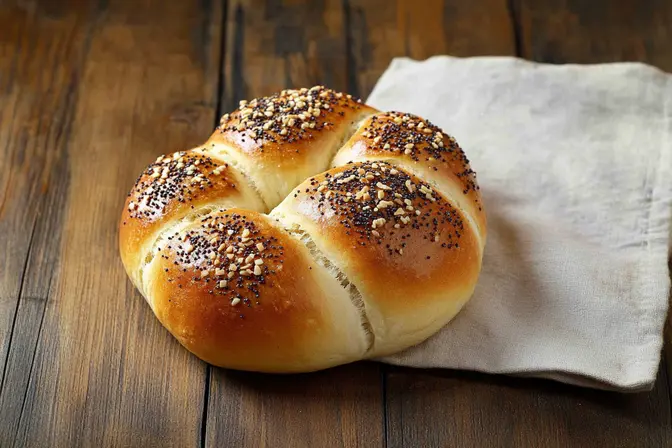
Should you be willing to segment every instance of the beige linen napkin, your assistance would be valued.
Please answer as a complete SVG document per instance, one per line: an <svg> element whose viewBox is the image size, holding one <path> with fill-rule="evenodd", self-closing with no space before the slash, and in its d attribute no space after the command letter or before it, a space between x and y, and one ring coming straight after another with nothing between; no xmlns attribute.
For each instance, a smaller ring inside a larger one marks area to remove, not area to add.
<svg viewBox="0 0 672 448"><path fill-rule="evenodd" d="M478 176L488 217L489 234L481 277L472 300L453 322L425 343L382 361L400 365L449 368L543 377L579 385L627 391L649 390L655 381L662 345L662 332L667 311L670 280L667 264L672 210L672 76L646 65L633 63L551 66L502 57L457 58L435 57L422 62L396 58L379 81L367 102L380 109L416 113L440 126L463 146Z"/></svg>

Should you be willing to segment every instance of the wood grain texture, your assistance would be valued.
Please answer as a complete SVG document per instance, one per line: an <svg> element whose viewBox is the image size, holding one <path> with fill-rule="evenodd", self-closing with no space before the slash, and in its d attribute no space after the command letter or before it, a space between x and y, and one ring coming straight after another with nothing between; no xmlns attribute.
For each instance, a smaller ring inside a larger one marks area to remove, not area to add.
<svg viewBox="0 0 672 448"><path fill-rule="evenodd" d="M380 447L384 445L382 394L379 365L371 363L358 363L311 374L282 376L254 374L239 372L225 372L216 368L212 378L210 405L208 413L207 446L254 447Z"/></svg>
<svg viewBox="0 0 672 448"><path fill-rule="evenodd" d="M309 375L289 376L274 376L247 374L213 368L210 380L206 432L207 445L240 447L255 446L329 447L334 446L361 447L382 446L384 437L381 376L379 365L359 363ZM268 94L290 87L302 87L320 84L347 91L347 66L345 24L342 4L338 1L231 1L228 8L222 113L237 107L238 101Z"/></svg>
<svg viewBox="0 0 672 448"><path fill-rule="evenodd" d="M26 23L17 27L30 30L24 48L26 60L32 61L18 81L20 92L36 104L20 125L37 129L24 134L24 147L42 149L46 155L16 154L14 177L35 169L44 182L30 181L56 203L44 207L34 232L33 247L41 238L41 219L60 228L44 230L61 238L31 251L27 281L35 271L35 285L24 282L26 302L24 316L17 319L31 344L39 334L36 350L25 342L16 357L30 360L31 367L6 377L15 382L22 378L29 385L10 394L22 394L23 409L16 415L10 398L14 446L198 446L204 401L205 366L180 347L158 323L141 297L131 286L118 258L117 225L124 197L142 168L160 153L186 148L205 139L213 127L219 65L221 13L219 5L193 1L175 2L116 2L94 3L90 16L78 15L75 4L62 3L62 11L49 2L29 6L46 32ZM49 295L43 319L27 308L31 302L42 303ZM14 369L14 340L10 347L10 369ZM50 206L58 209L59 219L48 216ZM92 29L83 40L78 25ZM19 197L25 208L32 196ZM25 85L34 77L37 90ZM12 133L12 138L21 137L20 128ZM48 115L41 118L38 106ZM58 69L61 59L67 69Z"/></svg>
<svg viewBox="0 0 672 448"><path fill-rule="evenodd" d="M83 56L86 52L92 26L88 19L93 12L89 5L62 4L47 9L35 4L25 3L0 9L0 111L0 277L0 441L14 439L23 409L37 341L40 336L45 309L49 300L53 269L57 262L66 192L68 185L67 147L73 119L72 108L77 98L76 83L81 78Z"/></svg>
<svg viewBox="0 0 672 448"><path fill-rule="evenodd" d="M404 369L395 369L388 377L388 404L389 420L388 447L422 446L427 447L452 446L481 448L492 447L542 447L546 448L583 447L667 447L671 445L669 403L663 390L665 383L663 371L654 392L631 395L583 389L542 380L518 379L461 372L411 372Z"/></svg>
<svg viewBox="0 0 672 448"><path fill-rule="evenodd" d="M507 55L515 53L513 30L506 0L480 0L469 2L458 0L429 0L425 1L409 0L347 0L346 6L350 19L351 50L356 81L357 93L365 97L372 89L379 77L394 57L406 56L416 59L425 59L434 55L449 54L455 56L488 55Z"/></svg>
<svg viewBox="0 0 672 448"><path fill-rule="evenodd" d="M225 87L222 102L222 110L232 110L237 107L239 100L273 93L288 87L299 87L322 84L328 87L345 89L346 85L347 70L345 28L343 9L339 0L321 0L317 1L301 0L230 0L228 4L226 46L224 72Z"/></svg>
<svg viewBox="0 0 672 448"><path fill-rule="evenodd" d="M623 0L616 2L605 0L582 1L578 0L512 0L519 19L522 56L533 60L554 63L595 63L621 61L639 61L653 64L667 71L672 71L672 3L668 0Z"/></svg>

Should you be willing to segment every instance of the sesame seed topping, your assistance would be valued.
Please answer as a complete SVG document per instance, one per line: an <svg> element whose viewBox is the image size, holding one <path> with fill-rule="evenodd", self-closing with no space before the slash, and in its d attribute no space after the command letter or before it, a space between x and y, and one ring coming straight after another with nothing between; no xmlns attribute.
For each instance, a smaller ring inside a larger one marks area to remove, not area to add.
<svg viewBox="0 0 672 448"><path fill-rule="evenodd" d="M309 89L290 89L284 90L274 95L240 102L238 110L229 115L222 117L218 130L222 132L246 132L246 137L261 143L260 150L265 142L282 143L313 138L317 132L327 129L332 129L334 124L330 117L337 115L342 116L345 109L356 110L361 108L361 101L335 92L322 86L315 86Z"/></svg>
<svg viewBox="0 0 672 448"><path fill-rule="evenodd" d="M330 214L337 217L339 223L346 229L346 233L357 238L358 245L377 244L384 244L390 256L400 256L412 231L431 244L437 242L436 235L441 234L443 242L448 241L442 248L453 248L463 228L463 223L459 212L443 199L427 184L403 170L396 168L385 162L360 162L333 169L338 171L332 175L330 172L308 180L311 187L301 191L317 203L317 210L322 215ZM375 194L368 194L373 187Z"/></svg>
<svg viewBox="0 0 672 448"><path fill-rule="evenodd" d="M468 159L453 137L446 135L436 126L430 122L414 115L397 112L387 112L373 115L360 134L367 139L367 149L373 152L384 151L394 153L402 153L416 162L420 161L429 162L432 169L436 171L441 167L446 168L461 180L464 194L479 190L476 180L475 172L471 170Z"/></svg>
<svg viewBox="0 0 672 448"><path fill-rule="evenodd" d="M221 184L231 188L236 188L227 175L228 164L220 165L209 157L192 151L187 152L177 152L170 156L161 156L140 175L130 195L133 200L129 204L128 208L130 217L140 219L152 221L162 216L170 203L188 204L194 201L207 190Z"/></svg>
<svg viewBox="0 0 672 448"><path fill-rule="evenodd" d="M248 215L224 210L216 210L201 217L186 229L168 237L168 247L161 251L159 256L172 262L166 270L178 283L179 287L201 284L212 295L225 297L233 303L236 299L248 306L259 304L262 284L273 288L275 274L281 270L284 259L284 249L280 242L266 230L262 231ZM241 242L243 233L249 236L250 244Z"/></svg>

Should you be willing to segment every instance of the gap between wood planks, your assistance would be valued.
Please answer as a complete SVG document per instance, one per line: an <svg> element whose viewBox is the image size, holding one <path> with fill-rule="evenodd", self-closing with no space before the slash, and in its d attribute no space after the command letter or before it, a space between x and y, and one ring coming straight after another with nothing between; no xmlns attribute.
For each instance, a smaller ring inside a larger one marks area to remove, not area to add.
<svg viewBox="0 0 672 448"><path fill-rule="evenodd" d="M85 57L89 49L92 33L99 10L95 7L87 6L77 13L88 20L82 25L64 19L60 26L40 28L37 16L25 11L15 13L21 26L16 34L15 62L8 74L7 94L12 95L12 87L23 84L28 91L35 81L35 76L19 57L23 53L51 64L47 71L48 88L41 86L36 88L43 96L41 108L33 110L29 101L17 89L15 107L10 120L2 123L9 134L5 153L10 155L7 164L10 168L8 179L3 187L0 205L0 220L4 216L7 206L12 207L8 198L12 188L21 191L22 180L28 180L28 188L19 194L27 194L18 202L32 206L24 209L31 224L21 227L21 222L12 226L10 217L6 217L9 230L5 237L17 238L24 229L29 231L11 323L9 327L0 383L0 413L3 417L0 427L0 440L16 438L26 405L30 383L34 369L38 346L42 337L45 318L52 294L52 282L58 258L57 249L60 243L63 206L67 184L66 156L73 120L72 110L77 100L76 84L80 80ZM23 42L25 30L32 26L37 37L43 36L43 42L52 39L59 43L53 60L49 59L49 51L40 45L30 46ZM21 152L21 157L33 157L33 164L38 171L21 172L17 179L11 176L17 172L15 159ZM38 121L35 128L20 129L13 126L26 118L34 113ZM64 73L68 80L60 90L58 77ZM50 185L49 178L57 173L62 177ZM8 7L5 18L15 11ZM25 138L15 137L26 131ZM80 45L73 44L79 36ZM61 150L51 152L52 146ZM19 82L13 78L23 77Z"/></svg>
<svg viewBox="0 0 672 448"><path fill-rule="evenodd" d="M19 312L19 307L23 293L24 288L26 281L28 266L33 246L36 226L35 218L31 227L31 232L29 240L25 259L22 270L22 275L19 288L18 295L8 339L8 348L4 363L4 367L2 372L2 376L0 380L0 395L4 388L5 379L9 362L8 363L17 319Z"/></svg>
<svg viewBox="0 0 672 448"><path fill-rule="evenodd" d="M522 44L523 40L522 31L520 24L520 16L518 6L518 0L506 0L508 12L510 17L511 27L513 31L515 54L518 57L522 57Z"/></svg>
<svg viewBox="0 0 672 448"><path fill-rule="evenodd" d="M222 9L220 21L220 33L221 37L220 42L218 66L219 70L219 75L217 78L217 85L216 94L217 101L213 125L213 129L219 125L219 121L224 112L222 111L229 105L224 105L222 100L223 96L225 81L224 77L225 75L224 68L227 36L226 29L229 1L225 0L222 5ZM205 373L204 390L203 407L201 415L200 446L205 448L207 439L207 428L208 412L210 393L210 385L212 378L212 366L207 364Z"/></svg>

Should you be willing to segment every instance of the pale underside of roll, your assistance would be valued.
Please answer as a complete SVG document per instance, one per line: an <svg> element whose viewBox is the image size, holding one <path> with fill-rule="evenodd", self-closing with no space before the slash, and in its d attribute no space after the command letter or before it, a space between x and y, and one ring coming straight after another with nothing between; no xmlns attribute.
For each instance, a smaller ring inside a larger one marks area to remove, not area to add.
<svg viewBox="0 0 672 448"><path fill-rule="evenodd" d="M239 109L222 117L220 125L203 146L158 157L140 176L126 200L120 223L120 253L128 275L160 321L184 347L208 363L226 368L268 372L309 372L359 360L393 354L424 341L450 322L472 295L480 272L487 225L475 174L457 141L425 119L401 112L380 112L343 93L320 87L291 90L240 104Z"/></svg>

